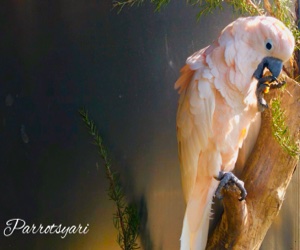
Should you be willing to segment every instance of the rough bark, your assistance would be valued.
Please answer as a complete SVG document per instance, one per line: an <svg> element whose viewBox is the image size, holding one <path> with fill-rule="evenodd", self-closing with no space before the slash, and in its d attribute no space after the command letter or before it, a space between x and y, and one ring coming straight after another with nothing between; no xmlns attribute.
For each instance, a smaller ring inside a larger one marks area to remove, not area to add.
<svg viewBox="0 0 300 250"><path fill-rule="evenodd" d="M269 109L262 113L262 125L259 136L253 151L243 171L241 178L245 183L245 187L248 193L246 200L241 202L238 199L240 193L235 186L230 187L224 191L224 200L223 198L224 212L220 222L210 237L208 242L207 249L223 249L254 250L259 248L273 220L278 214L283 202L287 187L291 179L298 162L298 159L289 155L279 144L272 135L272 117L271 110ZM300 115L300 88L299 84L288 77L287 82L287 86L285 91L277 90L273 90L266 98L269 104L272 97L279 97L281 100L281 107L286 113L286 125L288 126L290 134L297 142L299 138Z"/></svg>

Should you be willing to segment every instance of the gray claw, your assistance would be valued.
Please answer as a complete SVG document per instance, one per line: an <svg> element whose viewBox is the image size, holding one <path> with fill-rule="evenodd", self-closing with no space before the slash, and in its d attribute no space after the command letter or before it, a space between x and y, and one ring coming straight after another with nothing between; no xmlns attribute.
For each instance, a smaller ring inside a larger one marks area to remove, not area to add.
<svg viewBox="0 0 300 250"><path fill-rule="evenodd" d="M258 107L259 112L262 112L269 107L266 101L263 97L264 96L264 92L268 87L271 89L280 88L287 83L284 81L280 82L276 77L272 76L267 76L260 78L258 81L256 92ZM276 84L266 84L267 82L270 83L274 82L275 81L278 83Z"/></svg>
<svg viewBox="0 0 300 250"><path fill-rule="evenodd" d="M256 91L257 100L258 108L259 112L263 112L264 110L268 108L268 105L266 101L263 97L265 89L269 86L268 85L264 83L258 83L258 85Z"/></svg>
<svg viewBox="0 0 300 250"><path fill-rule="evenodd" d="M221 191L226 185L230 184L234 184L238 187L241 192L241 198L239 198L240 201L244 200L246 198L247 194L247 192L245 188L244 187L244 182L238 179L234 174L230 172L226 172L220 171L219 174L218 178L215 178L220 181L219 185L215 193L215 194L218 199L222 199L223 197L221 193Z"/></svg>

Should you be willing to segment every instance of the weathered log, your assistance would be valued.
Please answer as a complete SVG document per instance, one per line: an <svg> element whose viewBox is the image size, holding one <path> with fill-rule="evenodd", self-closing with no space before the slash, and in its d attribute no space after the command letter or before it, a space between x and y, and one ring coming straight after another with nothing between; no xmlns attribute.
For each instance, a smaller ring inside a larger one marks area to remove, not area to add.
<svg viewBox="0 0 300 250"><path fill-rule="evenodd" d="M292 156L281 147L272 134L272 113L270 108L262 113L262 126L254 149L244 168L241 178L244 182L248 195L245 201L240 202L238 198L240 194L238 189L234 186L230 187L224 191L224 198L223 200L224 212L221 220L209 238L207 249L223 249L254 250L259 249L262 242L273 220L277 216L282 205L287 188L298 162L298 158ZM275 90L266 97L268 103L272 102L272 98L279 98L281 101L281 107L285 112L285 123L293 140L298 141L300 137L299 133L300 121L300 85L291 78L287 78L287 85L285 90Z"/></svg>

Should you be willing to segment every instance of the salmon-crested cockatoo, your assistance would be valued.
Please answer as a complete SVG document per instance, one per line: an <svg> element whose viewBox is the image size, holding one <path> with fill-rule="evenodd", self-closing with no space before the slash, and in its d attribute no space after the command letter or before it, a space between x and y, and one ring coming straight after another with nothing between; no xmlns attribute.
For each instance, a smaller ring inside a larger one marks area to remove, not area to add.
<svg viewBox="0 0 300 250"><path fill-rule="evenodd" d="M186 65L182 68L180 77L175 84L175 88L179 89L180 97L177 116L177 132L179 156L181 170L183 191L186 203L186 207L181 238L181 250L200 250L205 249L207 241L212 199L214 195L221 198L221 188L225 186L228 181L235 181L241 192L241 199L245 198L247 193L243 186L243 182L237 179L231 172L234 168L239 152L248 133L253 120L268 106L261 96L270 82L278 82L277 78L282 70L283 65L292 55L294 48L294 38L292 34L284 24L275 18L266 16L240 18L228 25L221 33L218 39L209 46L195 53L187 59ZM269 76L264 76L267 71Z"/></svg>

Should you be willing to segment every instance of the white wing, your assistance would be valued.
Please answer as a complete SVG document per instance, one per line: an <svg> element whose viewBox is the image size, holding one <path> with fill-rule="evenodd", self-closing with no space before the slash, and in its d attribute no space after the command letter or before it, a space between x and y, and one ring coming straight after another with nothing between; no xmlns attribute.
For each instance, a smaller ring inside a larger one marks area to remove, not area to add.
<svg viewBox="0 0 300 250"><path fill-rule="evenodd" d="M209 137L212 135L212 121L215 108L215 100L214 89L209 79L211 76L205 66L203 59L200 54L206 50L203 50L191 56L188 60L192 61L192 57L195 55L197 58L192 65L186 65L181 71L182 75L175 84L176 88L180 87L179 93L181 93L177 116L177 133L179 156L183 189L186 202L188 201L196 181L199 155L206 149ZM195 70L191 70L192 66Z"/></svg>

